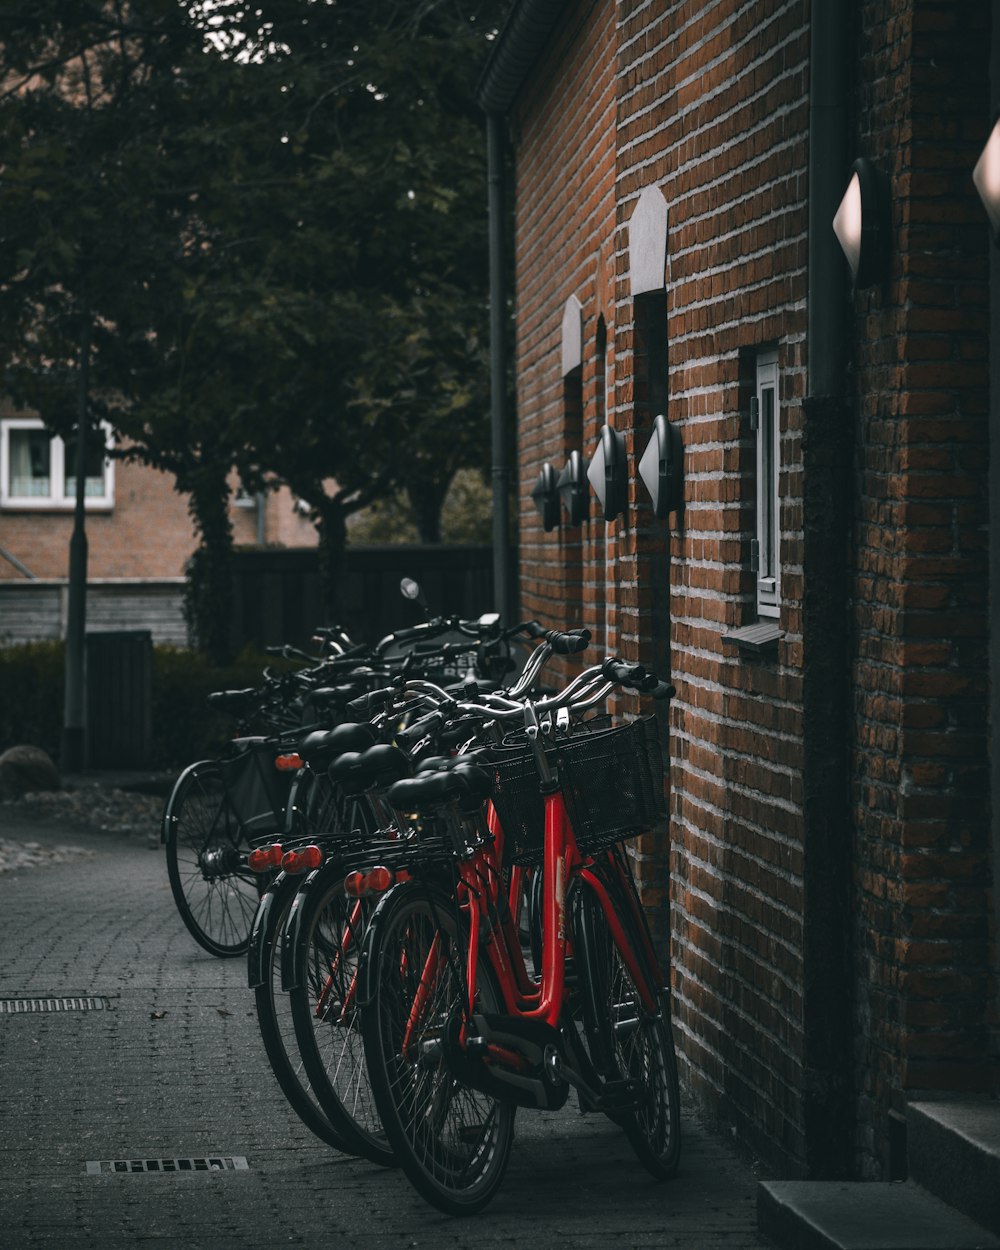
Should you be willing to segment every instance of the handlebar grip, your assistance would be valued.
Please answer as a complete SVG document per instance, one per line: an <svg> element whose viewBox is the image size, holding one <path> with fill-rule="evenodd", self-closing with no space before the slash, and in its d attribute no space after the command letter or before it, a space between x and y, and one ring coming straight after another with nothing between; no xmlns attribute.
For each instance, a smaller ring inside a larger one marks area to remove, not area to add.
<svg viewBox="0 0 1000 1250"><path fill-rule="evenodd" d="M609 656L602 663L602 673L607 679L627 687L641 689L643 682L647 681L648 676L647 671L641 664L628 662Z"/></svg>
<svg viewBox="0 0 1000 1250"><path fill-rule="evenodd" d="M544 635L554 653L563 655L576 654L583 651L590 644L591 638L590 630L585 629L575 629L567 632L557 631L549 631Z"/></svg>
<svg viewBox="0 0 1000 1250"><path fill-rule="evenodd" d="M346 710L354 717L360 719L369 719L376 713L386 707L395 692L392 688L370 692L350 701L346 706Z"/></svg>
<svg viewBox="0 0 1000 1250"><path fill-rule="evenodd" d="M439 728L445 721L444 715L438 711L433 711L420 718L410 725L395 734L395 743L405 750L409 750L428 734Z"/></svg>
<svg viewBox="0 0 1000 1250"><path fill-rule="evenodd" d="M676 694L676 688L671 684L661 680L657 682L656 686L649 692L654 699L660 700L673 698Z"/></svg>

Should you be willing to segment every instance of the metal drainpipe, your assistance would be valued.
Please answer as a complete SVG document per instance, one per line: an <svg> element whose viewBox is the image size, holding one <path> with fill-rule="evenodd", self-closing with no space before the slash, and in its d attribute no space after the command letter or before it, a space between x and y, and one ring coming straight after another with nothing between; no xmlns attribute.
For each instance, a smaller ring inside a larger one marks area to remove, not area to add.
<svg viewBox="0 0 1000 1250"><path fill-rule="evenodd" d="M831 224L848 179L851 46L855 7L840 0L811 0L810 63L807 337L808 386L804 406L802 446L804 534L803 636L804 640L803 693L804 866L803 875L803 1106L806 1160L810 1175L819 1178L847 1177L853 1170L854 1105L852 1063L854 1017L851 914L851 817L849 801L849 717L851 698L849 655L850 547L853 483L853 411L844 382L848 356L847 269Z"/></svg>
<svg viewBox="0 0 1000 1250"><path fill-rule="evenodd" d="M504 280L503 159L503 119L494 112L487 115L487 142L489 206L490 325L493 541L494 602L504 621L511 624L509 551L510 547L507 438L506 372L505 334L506 330L506 294Z"/></svg>

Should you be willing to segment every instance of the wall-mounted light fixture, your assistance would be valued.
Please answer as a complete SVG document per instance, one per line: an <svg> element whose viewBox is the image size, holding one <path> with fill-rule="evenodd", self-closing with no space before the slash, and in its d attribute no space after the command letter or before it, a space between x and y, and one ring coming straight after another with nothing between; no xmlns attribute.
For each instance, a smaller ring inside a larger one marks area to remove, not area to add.
<svg viewBox="0 0 1000 1250"><path fill-rule="evenodd" d="M531 495L542 521L543 528L547 533L556 528L559 522L560 501L556 471L550 463L544 462Z"/></svg>
<svg viewBox="0 0 1000 1250"><path fill-rule="evenodd" d="M601 430L598 445L591 459L587 472L588 479L601 504L604 519L610 523L620 514L624 514L627 508L628 486L627 458L623 436L606 423Z"/></svg>
<svg viewBox="0 0 1000 1250"><path fill-rule="evenodd" d="M854 162L848 187L833 220L833 229L849 264L855 289L870 287L884 279L888 266L890 238L890 217L889 184L887 176L869 160L862 158Z"/></svg>
<svg viewBox="0 0 1000 1250"><path fill-rule="evenodd" d="M1000 245L1000 118L998 118L983 150L973 170L972 179L986 211L995 244Z"/></svg>
<svg viewBox="0 0 1000 1250"><path fill-rule="evenodd" d="M588 501L582 455L578 450L572 450L558 478L558 491L567 515L569 525L575 526L581 524L587 519Z"/></svg>
<svg viewBox="0 0 1000 1250"><path fill-rule="evenodd" d="M639 473L652 499L655 517L665 519L682 505L683 493L682 470L683 446L679 430L668 422L665 416L659 415L655 418L653 433L639 463Z"/></svg>

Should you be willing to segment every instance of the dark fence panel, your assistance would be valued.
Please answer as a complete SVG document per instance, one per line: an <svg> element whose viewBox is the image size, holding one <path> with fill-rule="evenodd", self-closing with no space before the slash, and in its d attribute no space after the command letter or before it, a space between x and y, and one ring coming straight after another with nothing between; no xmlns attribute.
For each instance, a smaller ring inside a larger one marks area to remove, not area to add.
<svg viewBox="0 0 1000 1250"><path fill-rule="evenodd" d="M152 637L148 629L87 633L86 638L86 717L88 764L90 768L127 769L149 767L152 752Z"/></svg>
<svg viewBox="0 0 1000 1250"><path fill-rule="evenodd" d="M359 640L374 641L394 629L422 620L419 607L401 596L399 585L402 577L411 577L422 585L432 614L475 616L493 609L493 552L490 546L408 545L354 546L347 549L343 582L339 589L343 625ZM251 643L261 646L288 643L301 646L307 643L312 629L326 622L320 591L317 554L314 549L263 549L236 551L234 639L238 647ZM509 567L517 568L513 556Z"/></svg>

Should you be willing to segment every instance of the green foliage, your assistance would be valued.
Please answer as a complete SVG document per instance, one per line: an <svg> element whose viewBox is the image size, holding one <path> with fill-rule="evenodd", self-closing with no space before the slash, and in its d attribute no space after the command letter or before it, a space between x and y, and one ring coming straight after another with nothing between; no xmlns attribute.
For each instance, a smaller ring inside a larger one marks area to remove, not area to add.
<svg viewBox="0 0 1000 1250"><path fill-rule="evenodd" d="M60 642L23 643L0 646L0 753L13 745L33 745L45 750L54 760L58 759L63 721L64 644Z"/></svg>
<svg viewBox="0 0 1000 1250"><path fill-rule="evenodd" d="M231 717L208 707L207 696L214 690L249 687L258 684L265 664L275 665L272 659L248 649L228 666L214 666L199 652L167 646L153 647L152 693L153 747L152 768L178 769L199 758L216 754L233 734L235 723ZM58 761L63 717L63 645L60 641L0 646L0 752L18 743L39 746Z"/></svg>
<svg viewBox="0 0 1000 1250"><path fill-rule="evenodd" d="M232 716L208 707L207 696L215 690L244 688L259 684L263 668L274 661L251 650L244 651L228 666L213 665L202 653L182 648L158 646L154 648L153 673L153 748L156 766L161 768L182 767L195 760L216 755L233 735L235 724Z"/></svg>

